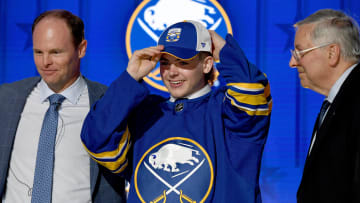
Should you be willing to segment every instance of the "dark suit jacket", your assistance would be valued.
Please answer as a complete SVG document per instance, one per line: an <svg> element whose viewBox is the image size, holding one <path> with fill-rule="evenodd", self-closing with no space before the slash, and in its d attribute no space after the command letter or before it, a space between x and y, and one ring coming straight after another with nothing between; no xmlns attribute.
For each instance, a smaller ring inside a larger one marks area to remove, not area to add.
<svg viewBox="0 0 360 203"><path fill-rule="evenodd" d="M12 149L17 128L26 100L28 96L40 80L40 77L33 77L9 84L4 84L0 86L0 198L2 197L5 191L6 182ZM92 202L96 203L125 202L124 185L124 180L118 176L109 172L104 168L100 166L90 158L90 169ZM90 106L103 95L107 87L99 83L93 82L85 79L88 87L90 103Z"/></svg>
<svg viewBox="0 0 360 203"><path fill-rule="evenodd" d="M305 164L301 183L297 193L297 200L301 203L305 202L308 203L314 202L319 203L330 203L334 202L338 203L360 202L360 136L360 64L352 70L352 71L344 82L329 109L317 134L315 143L310 154L307 158Z"/></svg>

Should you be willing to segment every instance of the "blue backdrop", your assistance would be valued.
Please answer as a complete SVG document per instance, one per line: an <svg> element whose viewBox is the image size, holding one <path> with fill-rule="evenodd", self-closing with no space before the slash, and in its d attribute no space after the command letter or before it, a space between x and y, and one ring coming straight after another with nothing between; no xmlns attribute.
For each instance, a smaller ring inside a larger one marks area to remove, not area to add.
<svg viewBox="0 0 360 203"><path fill-rule="evenodd" d="M289 68L288 63L290 56L289 49L293 47L294 31L291 24L322 8L340 9L353 16L359 23L360 19L360 0L290 0L286 1L278 0L256 0L252 1L234 0L182 0L184 4L191 2L201 6L203 12L200 17L208 26L212 25L224 36L224 32L232 32L250 60L263 70L267 74L270 81L273 99L273 111L270 131L263 158L260 183L264 202L296 202L296 192L301 176L314 122L323 97L300 86L296 70ZM85 35L88 42L88 49L85 57L82 61L82 73L91 80L95 80L108 85L126 68L128 57L134 49L153 44L155 39L161 31L163 24L151 25L155 18L154 11L144 9L166 2L176 4L181 0L122 0L93 1L89 0L35 0L31 1L21 0L0 0L0 83L11 82L27 77L37 75L32 56L31 26L33 19L43 11L56 8L69 10L83 19L85 23ZM171 17L182 13L186 16L193 14L196 6L190 6L186 11L179 9L172 11ZM148 28L147 35L139 36L140 29ZM167 93L151 86L152 91L162 94ZM157 77L155 72L153 78Z"/></svg>

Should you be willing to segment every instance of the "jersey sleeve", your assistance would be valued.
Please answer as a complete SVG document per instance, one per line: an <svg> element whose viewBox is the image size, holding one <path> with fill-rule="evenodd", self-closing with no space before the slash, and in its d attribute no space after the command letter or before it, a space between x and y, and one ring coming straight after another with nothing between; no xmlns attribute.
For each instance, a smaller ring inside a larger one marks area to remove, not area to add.
<svg viewBox="0 0 360 203"><path fill-rule="evenodd" d="M110 86L104 96L92 106L84 122L81 134L81 139L86 150L95 161L107 168L114 173L122 173L128 164L127 154L129 151L131 144L131 135L128 126L128 121L132 111L145 99L149 92L145 85L134 80L125 70Z"/></svg>
<svg viewBox="0 0 360 203"><path fill-rule="evenodd" d="M244 53L237 43L230 34L226 36L226 44L220 53L220 62L217 66L217 68L226 82L226 89L223 110L225 126L229 134L236 134L234 139L245 139L250 142L259 143L263 143L267 134L272 106L272 100L270 92L270 88L268 80L265 74L260 71L257 67L248 61Z"/></svg>
<svg viewBox="0 0 360 203"><path fill-rule="evenodd" d="M241 49L231 35L226 36L226 44L220 52L220 64L216 65L218 70L226 82L226 85L223 90L224 94L222 98L222 112L225 135L227 157L232 168L236 170L237 174L245 180L249 188L254 188L254 192L257 200L261 200L261 196L259 190L259 177L262 155L269 128L272 102L269 83L265 74L260 71L257 67L249 62Z"/></svg>

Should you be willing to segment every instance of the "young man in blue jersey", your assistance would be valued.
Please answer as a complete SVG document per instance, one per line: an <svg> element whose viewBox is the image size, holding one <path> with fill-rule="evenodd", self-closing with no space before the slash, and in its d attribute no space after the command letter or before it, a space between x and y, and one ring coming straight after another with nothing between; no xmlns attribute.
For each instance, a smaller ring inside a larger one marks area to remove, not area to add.
<svg viewBox="0 0 360 203"><path fill-rule="evenodd" d="M98 162L115 173L119 173L128 179L131 185L128 198L130 202L262 202L259 187L259 175L261 158L269 127L272 100L268 81L265 75L253 65L248 62L243 52L231 35L227 35L225 40L213 31L208 31L200 22L186 21L172 25L162 33L157 46L135 51L128 64L127 70L114 81L102 99L94 105L87 117L82 132L82 140L89 154ZM159 60L162 79L171 96L166 98L150 94L142 79L155 68ZM213 74L214 59L221 61L216 67L226 84L212 91L208 80Z"/></svg>

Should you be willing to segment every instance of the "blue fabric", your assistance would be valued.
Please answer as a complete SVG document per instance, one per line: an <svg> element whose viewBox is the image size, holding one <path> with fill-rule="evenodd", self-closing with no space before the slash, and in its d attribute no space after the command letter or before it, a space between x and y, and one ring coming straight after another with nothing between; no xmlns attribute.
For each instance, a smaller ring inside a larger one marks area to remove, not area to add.
<svg viewBox="0 0 360 203"><path fill-rule="evenodd" d="M52 192L53 175L54 159L55 143L57 131L58 121L58 110L65 97L59 94L54 94L49 97L50 105L45 115L40 135L37 154L35 173L34 180L32 196L31 203L42 203L51 202Z"/></svg>
<svg viewBox="0 0 360 203"><path fill-rule="evenodd" d="M324 102L322 104L319 115L318 123L317 125L318 129L319 129L323 120L323 118L327 110L330 105L330 102L326 100L324 100Z"/></svg>
<svg viewBox="0 0 360 203"><path fill-rule="evenodd" d="M271 98L268 83L265 76L254 66L247 62L243 53L232 36L228 35L226 39L227 43L220 54L221 64L217 67L220 73L229 76L227 81L233 82L198 98L192 99L180 99L175 102L170 102L165 98L155 95L151 95L146 87L132 78L126 71L116 80L112 83L105 95L93 106L84 123L81 138L87 149L94 159L112 171L121 174L130 180L130 190L127 202L164 202L177 202L181 199L199 202L261 202L260 191L258 181L262 152L267 136L270 119L271 102L268 103L268 114L259 114L263 108L260 102L255 99L247 101L251 107L243 108L242 104L249 98L253 96L252 85L265 87L261 94L264 101ZM238 89L244 91L248 89L251 94L239 94L233 93ZM245 89L241 87L243 81L248 82ZM256 109L255 113L251 115L252 109ZM238 87L233 90L229 87ZM238 95L247 95L242 97Z"/></svg>

